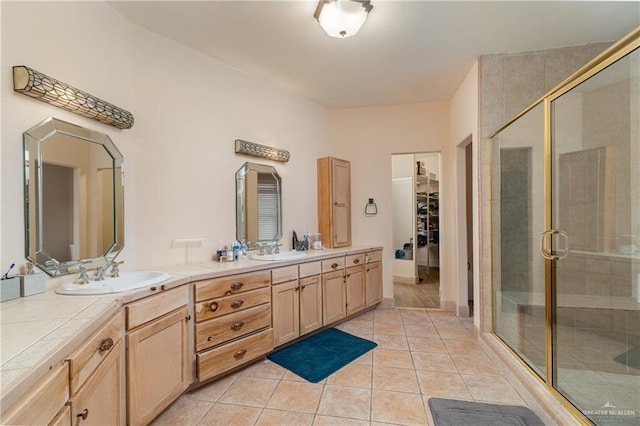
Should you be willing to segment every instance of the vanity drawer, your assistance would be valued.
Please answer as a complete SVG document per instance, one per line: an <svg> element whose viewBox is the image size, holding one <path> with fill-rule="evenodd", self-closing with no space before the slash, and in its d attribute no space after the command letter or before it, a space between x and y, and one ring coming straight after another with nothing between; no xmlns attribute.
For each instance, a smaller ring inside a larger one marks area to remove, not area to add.
<svg viewBox="0 0 640 426"><path fill-rule="evenodd" d="M200 351L208 348L245 335L263 328L271 326L271 304L264 304L239 312L234 313L218 318L196 324L195 331L195 337L196 351Z"/></svg>
<svg viewBox="0 0 640 426"><path fill-rule="evenodd" d="M269 270L251 273L234 275L230 276L197 282L195 285L195 301L197 302L218 297L222 297L263 287L270 285L271 281L271 275Z"/></svg>
<svg viewBox="0 0 640 426"><path fill-rule="evenodd" d="M200 354L196 354L196 360L198 380L201 382L220 374L242 364L257 358L269 352L273 349L273 343L272 330L269 329Z"/></svg>
<svg viewBox="0 0 640 426"><path fill-rule="evenodd" d="M3 405L0 414L0 424L5 425L46 425L56 418L57 414L62 410L69 398L69 372L67 363L63 362L46 373L31 387L26 395L24 395L11 406L7 407Z"/></svg>
<svg viewBox="0 0 640 426"><path fill-rule="evenodd" d="M356 254L354 255L350 255L346 256L346 267L359 266L364 264L364 254Z"/></svg>
<svg viewBox="0 0 640 426"><path fill-rule="evenodd" d="M154 319L162 316L172 311L188 304L188 287L187 285L161 293L145 299L126 305L125 309L126 315L126 330L129 331Z"/></svg>
<svg viewBox="0 0 640 426"><path fill-rule="evenodd" d="M315 275L319 275L321 272L321 262L317 261L313 262L306 263L299 265L299 277L302 278Z"/></svg>
<svg viewBox="0 0 640 426"><path fill-rule="evenodd" d="M272 274L272 284L282 283L294 280L298 278L298 265L292 266L273 269L271 272Z"/></svg>
<svg viewBox="0 0 640 426"><path fill-rule="evenodd" d="M84 345L69 358L70 378L70 384L71 394L73 395L104 359L110 354L113 349L121 339L124 331L124 322L122 313L118 312L115 316L108 321L103 327L86 341Z"/></svg>
<svg viewBox="0 0 640 426"><path fill-rule="evenodd" d="M271 292L269 287L265 287L260 289L250 291L215 299L195 303L195 321L198 322L246 309L266 303L270 302L271 298Z"/></svg>
<svg viewBox="0 0 640 426"><path fill-rule="evenodd" d="M380 250L375 250L377 251L372 251L365 254L365 263L369 263L382 260L382 251Z"/></svg>
<svg viewBox="0 0 640 426"><path fill-rule="evenodd" d="M345 258L343 255L342 257L338 257L322 261L322 268L321 268L323 273L344 269L345 265Z"/></svg>

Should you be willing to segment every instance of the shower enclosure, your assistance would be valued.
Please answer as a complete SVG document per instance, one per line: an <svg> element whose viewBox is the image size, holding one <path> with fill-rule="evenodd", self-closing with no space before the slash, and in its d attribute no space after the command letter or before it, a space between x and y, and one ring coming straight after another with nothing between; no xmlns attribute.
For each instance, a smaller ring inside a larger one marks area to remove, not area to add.
<svg viewBox="0 0 640 426"><path fill-rule="evenodd" d="M496 335L515 352L568 408L596 424L640 424L640 29L636 29L491 136L492 160L492 235L493 329Z"/></svg>

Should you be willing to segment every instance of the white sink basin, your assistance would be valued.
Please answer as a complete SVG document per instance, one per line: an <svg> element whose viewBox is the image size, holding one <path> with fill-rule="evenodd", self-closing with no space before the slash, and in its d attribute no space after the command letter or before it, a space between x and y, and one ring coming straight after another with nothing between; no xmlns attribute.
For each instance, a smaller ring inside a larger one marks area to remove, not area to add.
<svg viewBox="0 0 640 426"><path fill-rule="evenodd" d="M298 251L281 251L280 253L274 254L269 254L259 255L256 253L250 255L249 258L254 260L267 261L282 261L299 259L305 257L307 253Z"/></svg>
<svg viewBox="0 0 640 426"><path fill-rule="evenodd" d="M122 292L156 284L166 280L171 277L168 273L157 271L132 271L128 272L121 272L119 277L115 278L106 278L101 281L91 281L87 284L82 285L77 283L67 283L56 289L56 293L66 295L88 295L105 294Z"/></svg>

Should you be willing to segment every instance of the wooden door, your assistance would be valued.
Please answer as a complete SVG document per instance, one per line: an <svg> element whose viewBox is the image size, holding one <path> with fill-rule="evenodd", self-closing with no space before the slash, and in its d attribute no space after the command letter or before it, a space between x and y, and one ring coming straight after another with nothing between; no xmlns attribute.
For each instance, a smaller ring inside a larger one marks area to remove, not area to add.
<svg viewBox="0 0 640 426"><path fill-rule="evenodd" d="M125 425L124 376L124 371L122 341L118 341L109 354L70 400L72 417L78 426L93 425Z"/></svg>
<svg viewBox="0 0 640 426"><path fill-rule="evenodd" d="M274 346L276 347L293 340L297 338L300 334L299 313L300 309L299 296L299 284L297 279L272 286L272 302L273 330Z"/></svg>
<svg viewBox="0 0 640 426"><path fill-rule="evenodd" d="M351 206L350 183L350 162L338 159L332 159L331 163L332 175L333 215L332 213L333 227L333 247L351 246Z"/></svg>
<svg viewBox="0 0 640 426"><path fill-rule="evenodd" d="M365 279L363 266L355 266L347 269L345 282L346 284L346 315L350 315L365 309Z"/></svg>
<svg viewBox="0 0 640 426"><path fill-rule="evenodd" d="M323 326L322 305L322 288L320 275L317 275L305 278L300 280L300 336L320 328Z"/></svg>
<svg viewBox="0 0 640 426"><path fill-rule="evenodd" d="M367 307L371 306L382 301L382 274L381 261L373 262L366 265L365 274L366 294L365 298Z"/></svg>
<svg viewBox="0 0 640 426"><path fill-rule="evenodd" d="M322 275L323 316L323 321L325 325L328 325L346 317L346 302L344 276L344 270L337 271L328 273Z"/></svg>
<svg viewBox="0 0 640 426"><path fill-rule="evenodd" d="M189 386L191 379L191 365L188 348L188 308L184 306L130 333L127 337L128 347L127 354L128 376L127 383L128 410L128 424L133 425L148 424L172 402Z"/></svg>

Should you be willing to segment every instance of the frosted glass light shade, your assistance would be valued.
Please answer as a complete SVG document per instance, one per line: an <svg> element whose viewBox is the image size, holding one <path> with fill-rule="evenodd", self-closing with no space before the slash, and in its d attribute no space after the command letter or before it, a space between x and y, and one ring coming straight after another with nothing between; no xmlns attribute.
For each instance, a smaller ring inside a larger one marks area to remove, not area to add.
<svg viewBox="0 0 640 426"><path fill-rule="evenodd" d="M320 25L328 35L338 38L346 38L355 35L364 23L369 12L373 7L368 0L320 0L314 16L318 21Z"/></svg>

